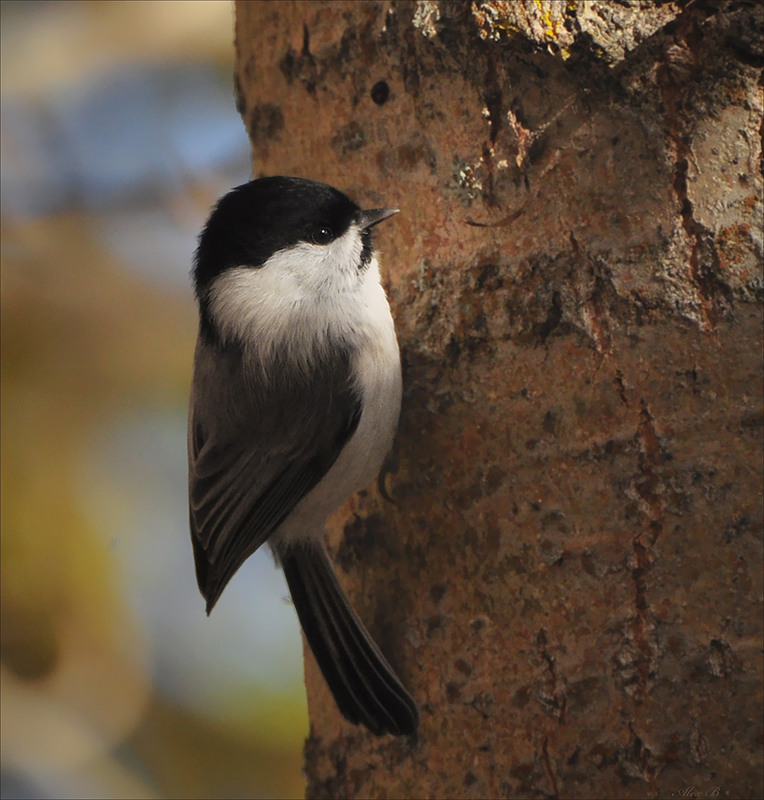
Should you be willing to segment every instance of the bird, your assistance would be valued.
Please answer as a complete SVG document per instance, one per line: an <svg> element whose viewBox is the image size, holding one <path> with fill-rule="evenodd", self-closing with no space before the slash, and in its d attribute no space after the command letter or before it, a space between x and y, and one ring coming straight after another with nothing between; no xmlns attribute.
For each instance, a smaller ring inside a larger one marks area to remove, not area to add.
<svg viewBox="0 0 764 800"><path fill-rule="evenodd" d="M209 615L229 581L247 558L266 543L284 574L302 630L342 716L378 735L412 735L418 727L418 707L347 598L336 577L324 540L326 517L375 478L393 443L400 411L402 383L398 342L372 239L373 228L399 211L393 208L362 209L341 191L324 183L296 177L259 177L229 191L215 206L200 234L192 274L199 315L188 418L189 516L197 582Z"/></svg>

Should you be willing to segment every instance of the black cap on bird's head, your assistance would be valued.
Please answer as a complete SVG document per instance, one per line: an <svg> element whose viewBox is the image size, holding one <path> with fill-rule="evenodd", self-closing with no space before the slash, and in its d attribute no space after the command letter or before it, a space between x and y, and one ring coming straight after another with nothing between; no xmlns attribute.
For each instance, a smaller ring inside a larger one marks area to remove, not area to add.
<svg viewBox="0 0 764 800"><path fill-rule="evenodd" d="M363 263L367 262L371 254L371 228L395 213L398 209L379 209L363 210L343 193L327 184L299 178L273 176L254 180L233 189L218 202L200 236L193 274L197 294L200 298L213 280L226 269L242 266L260 267L275 253L302 242L324 245L343 235L353 223L361 233L363 244Z"/></svg>

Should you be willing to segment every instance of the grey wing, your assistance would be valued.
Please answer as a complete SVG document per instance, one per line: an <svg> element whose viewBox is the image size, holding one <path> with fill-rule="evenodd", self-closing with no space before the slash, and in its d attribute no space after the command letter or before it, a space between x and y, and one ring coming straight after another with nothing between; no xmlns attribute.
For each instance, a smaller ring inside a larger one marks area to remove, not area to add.
<svg viewBox="0 0 764 800"><path fill-rule="evenodd" d="M197 348L189 418L189 483L190 525L199 588L206 600L208 614L239 566L266 541L299 502L325 475L356 428L361 414L361 404L350 384L347 352L338 351L317 365L313 375L289 378L284 372L269 382L254 386L246 379L240 354L215 352L201 343Z"/></svg>

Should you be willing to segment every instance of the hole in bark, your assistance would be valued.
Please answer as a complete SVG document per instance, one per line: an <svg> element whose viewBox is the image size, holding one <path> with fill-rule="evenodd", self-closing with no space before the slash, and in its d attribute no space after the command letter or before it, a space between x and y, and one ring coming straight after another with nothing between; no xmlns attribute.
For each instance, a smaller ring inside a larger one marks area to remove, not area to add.
<svg viewBox="0 0 764 800"><path fill-rule="evenodd" d="M374 103L381 106L388 100L390 91L389 86L386 81L382 80L374 84L370 92L371 98Z"/></svg>

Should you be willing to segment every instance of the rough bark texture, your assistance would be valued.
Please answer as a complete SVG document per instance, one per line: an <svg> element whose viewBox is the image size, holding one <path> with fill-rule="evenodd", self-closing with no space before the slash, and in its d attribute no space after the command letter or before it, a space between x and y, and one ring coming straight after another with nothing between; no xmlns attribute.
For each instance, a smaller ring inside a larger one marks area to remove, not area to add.
<svg viewBox="0 0 764 800"><path fill-rule="evenodd" d="M386 480L393 506L372 487L334 517L329 538L340 578L421 706L421 729L416 740L378 739L342 721L309 655L305 667L312 726L306 755L310 797L666 797L677 796L762 797L762 173L762 7L756 2L525 2L237 3L237 88L240 109L252 140L256 174L298 174L339 186L363 206L398 205L402 213L377 233L405 363L405 389L396 463Z"/></svg>

